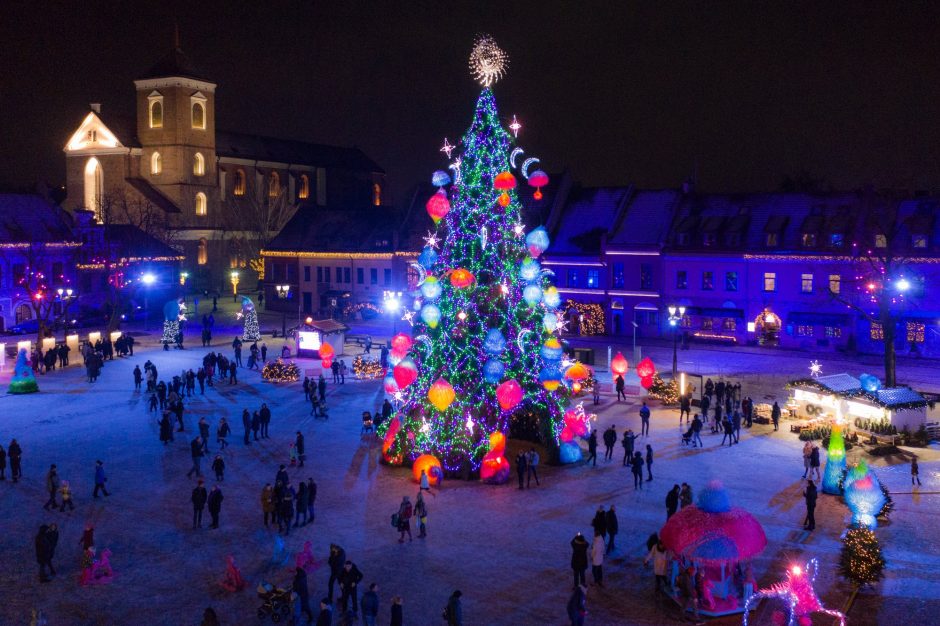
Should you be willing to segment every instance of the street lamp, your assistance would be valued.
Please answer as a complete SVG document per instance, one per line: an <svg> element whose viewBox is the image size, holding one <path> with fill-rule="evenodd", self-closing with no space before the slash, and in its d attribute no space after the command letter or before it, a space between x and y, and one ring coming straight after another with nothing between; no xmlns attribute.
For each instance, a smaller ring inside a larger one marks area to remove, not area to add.
<svg viewBox="0 0 940 626"><path fill-rule="evenodd" d="M684 306L668 306L668 321L673 330L673 336L674 340L673 345L672 378L675 382L677 378L678 369L677 364L677 348L678 324L685 315L686 309Z"/></svg>
<svg viewBox="0 0 940 626"><path fill-rule="evenodd" d="M239 283L239 273L236 269L230 272L230 280L232 285L233 291L233 302L237 302L236 295L237 297L237 287Z"/></svg>
<svg viewBox="0 0 940 626"><path fill-rule="evenodd" d="M383 304L385 309L390 315L392 319L392 334L395 335L397 324L397 314L399 313L401 306L401 300L403 293L399 291L384 290L383 295Z"/></svg>
<svg viewBox="0 0 940 626"><path fill-rule="evenodd" d="M67 315L68 309L72 301L76 296L71 288L60 288L55 291L58 295L59 301L63 303L62 313L61 314L63 321L65 338L67 338L68 334L68 317Z"/></svg>
<svg viewBox="0 0 940 626"><path fill-rule="evenodd" d="M145 332L148 328L149 316L149 288L156 282L156 276L151 273L146 273L140 278L145 287L144 291L145 301L144 307L145 311L144 328Z"/></svg>
<svg viewBox="0 0 940 626"><path fill-rule="evenodd" d="M895 284L898 291L903 293L910 289L910 282L904 278L900 278Z"/></svg>
<svg viewBox="0 0 940 626"><path fill-rule="evenodd" d="M287 299L289 295L290 285L276 285L275 289L279 300L283 300ZM282 305L282 337L286 337L286 310Z"/></svg>

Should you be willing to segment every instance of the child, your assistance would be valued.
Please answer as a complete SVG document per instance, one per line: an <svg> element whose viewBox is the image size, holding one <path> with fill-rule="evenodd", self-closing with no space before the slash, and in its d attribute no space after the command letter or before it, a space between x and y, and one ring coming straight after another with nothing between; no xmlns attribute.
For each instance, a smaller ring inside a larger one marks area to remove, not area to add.
<svg viewBox="0 0 940 626"><path fill-rule="evenodd" d="M211 467L214 470L217 481L224 481L224 473L225 465L224 461L220 455L216 455Z"/></svg>
<svg viewBox="0 0 940 626"><path fill-rule="evenodd" d="M149 401L149 411L154 413L157 409L158 402L156 394L151 394Z"/></svg>
<svg viewBox="0 0 940 626"><path fill-rule="evenodd" d="M60 512L64 512L67 504L70 508L70 510L74 510L74 505L72 498L70 486L68 481L62 480L59 490L62 498L62 503L60 508Z"/></svg>
<svg viewBox="0 0 940 626"><path fill-rule="evenodd" d="M294 443L290 443L289 450L290 466L296 466L298 457L295 445Z"/></svg>
<svg viewBox="0 0 940 626"><path fill-rule="evenodd" d="M915 456L911 462L911 473L912 485L914 485L916 479L916 483L919 487L921 484L919 477L919 470L917 460Z"/></svg>

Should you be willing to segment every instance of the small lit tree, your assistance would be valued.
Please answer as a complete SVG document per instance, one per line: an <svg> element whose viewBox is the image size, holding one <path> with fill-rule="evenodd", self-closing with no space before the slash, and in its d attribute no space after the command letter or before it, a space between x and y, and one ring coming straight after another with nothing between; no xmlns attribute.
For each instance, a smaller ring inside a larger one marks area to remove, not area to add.
<svg viewBox="0 0 940 626"><path fill-rule="evenodd" d="M883 577L883 572L886 565L880 544L874 532L866 526L854 525L847 530L843 539L839 562L840 575L855 586L856 591L861 587L875 583Z"/></svg>

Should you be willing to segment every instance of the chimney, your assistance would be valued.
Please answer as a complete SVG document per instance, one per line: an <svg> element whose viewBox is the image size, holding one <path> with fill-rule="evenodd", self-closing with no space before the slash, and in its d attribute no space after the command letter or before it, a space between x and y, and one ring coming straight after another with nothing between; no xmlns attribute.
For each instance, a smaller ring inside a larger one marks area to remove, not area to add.
<svg viewBox="0 0 940 626"><path fill-rule="evenodd" d="M90 103L89 106L93 112L94 111L97 115L101 113L101 104L96 102L94 103Z"/></svg>

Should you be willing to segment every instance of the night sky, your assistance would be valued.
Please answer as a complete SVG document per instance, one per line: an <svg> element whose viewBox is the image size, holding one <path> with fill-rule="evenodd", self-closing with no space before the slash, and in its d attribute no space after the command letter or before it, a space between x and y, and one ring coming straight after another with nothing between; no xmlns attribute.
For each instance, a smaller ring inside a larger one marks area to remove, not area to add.
<svg viewBox="0 0 940 626"><path fill-rule="evenodd" d="M133 113L134 80L170 49L175 21L179 22L183 49L199 69L218 83L217 117L220 128L359 147L387 169L398 201L409 187L445 164L438 150L445 135L454 142L468 126L478 88L469 76L466 61L475 32L489 32L510 55L509 74L495 88L502 116L517 115L524 126L519 142L549 172L567 168L585 184L635 184L641 187L676 187L697 167L699 188L708 191L776 190L785 176L804 172L841 190L863 186L940 189L940 3L904 2L650 2L372 2L298 1L284 2L35 2L5 1L0 26L5 58L0 66L0 187L10 189L43 181L53 186L64 183L63 146L93 100L103 102L103 112Z"/></svg>

